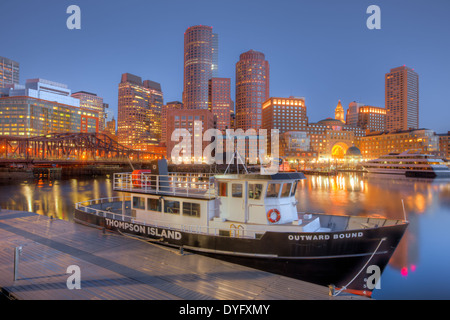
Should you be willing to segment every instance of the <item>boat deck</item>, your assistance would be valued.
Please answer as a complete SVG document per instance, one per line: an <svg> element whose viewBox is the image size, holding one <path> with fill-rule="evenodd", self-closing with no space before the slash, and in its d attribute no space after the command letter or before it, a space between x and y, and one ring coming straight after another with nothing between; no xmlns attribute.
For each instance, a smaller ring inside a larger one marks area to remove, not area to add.
<svg viewBox="0 0 450 320"><path fill-rule="evenodd" d="M178 251L128 237L115 234L67 221L50 218L32 213L7 210L0 210L0 290L12 299L31 300L184 300L297 300L350 299L367 300L368 298L346 294L330 298L328 288L321 286L237 265L190 253L182 254ZM68 289L66 284L69 276L66 269L71 265L79 266L81 273L81 289ZM14 249L22 245L17 280L14 281Z"/></svg>

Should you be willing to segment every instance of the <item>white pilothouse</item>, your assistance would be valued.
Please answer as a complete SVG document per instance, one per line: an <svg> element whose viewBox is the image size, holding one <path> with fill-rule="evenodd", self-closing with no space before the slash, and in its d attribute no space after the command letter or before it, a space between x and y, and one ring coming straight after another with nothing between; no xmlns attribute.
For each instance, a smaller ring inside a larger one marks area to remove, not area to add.
<svg viewBox="0 0 450 320"><path fill-rule="evenodd" d="M131 216L133 221L177 229L194 228L202 232L228 236L232 233L244 237L257 237L266 231L269 225L273 231L296 232L306 231L310 232L328 230L320 227L319 217L314 218L309 214L299 216L297 209L297 201L295 197L298 182L305 177L300 173L281 173L273 175L247 174L227 174L221 175L178 173L172 173L168 175L151 174L141 170L137 170L132 173L119 173L114 175L114 190L131 193Z"/></svg>

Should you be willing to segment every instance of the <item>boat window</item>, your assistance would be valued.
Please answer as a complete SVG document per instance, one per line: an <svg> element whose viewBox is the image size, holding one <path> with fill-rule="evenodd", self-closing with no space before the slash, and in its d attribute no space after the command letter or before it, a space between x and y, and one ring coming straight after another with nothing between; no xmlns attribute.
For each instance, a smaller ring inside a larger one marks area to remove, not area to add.
<svg viewBox="0 0 450 320"><path fill-rule="evenodd" d="M261 197L263 186L262 184L249 184L248 194L248 198L251 199L259 200Z"/></svg>
<svg viewBox="0 0 450 320"><path fill-rule="evenodd" d="M157 211L161 212L161 200L159 199L155 199L149 198L147 202L147 206L148 210Z"/></svg>
<svg viewBox="0 0 450 320"><path fill-rule="evenodd" d="M200 217L200 205L199 203L195 203L183 202L183 215L187 216L196 217Z"/></svg>
<svg viewBox="0 0 450 320"><path fill-rule="evenodd" d="M137 197L133 196L133 208L138 209L144 209L145 211L145 198L139 197Z"/></svg>
<svg viewBox="0 0 450 320"><path fill-rule="evenodd" d="M179 201L164 200L164 211L165 213L178 214L180 213L180 205Z"/></svg>
<svg viewBox="0 0 450 320"><path fill-rule="evenodd" d="M284 183L282 188L281 197L288 197L290 196L290 192L292 184L293 183Z"/></svg>
<svg viewBox="0 0 450 320"><path fill-rule="evenodd" d="M232 183L232 195L233 197L237 197L241 198L242 196L242 184L240 184Z"/></svg>
<svg viewBox="0 0 450 320"><path fill-rule="evenodd" d="M292 190L291 191L291 196L295 196L296 190L298 183L298 181L296 181L293 186Z"/></svg>
<svg viewBox="0 0 450 320"><path fill-rule="evenodd" d="M219 192L219 196L224 196L224 197L228 196L227 188L228 184L227 182L219 182L218 184Z"/></svg>
<svg viewBox="0 0 450 320"><path fill-rule="evenodd" d="M277 198L279 194L280 188L280 183L269 183L268 186L266 196L268 198L273 198L271 197Z"/></svg>

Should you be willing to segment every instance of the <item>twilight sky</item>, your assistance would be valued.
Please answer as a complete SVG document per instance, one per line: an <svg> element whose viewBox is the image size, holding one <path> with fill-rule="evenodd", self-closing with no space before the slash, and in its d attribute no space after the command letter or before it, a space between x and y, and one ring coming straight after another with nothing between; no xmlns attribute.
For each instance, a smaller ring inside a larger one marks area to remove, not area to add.
<svg viewBox="0 0 450 320"><path fill-rule="evenodd" d="M82 90L96 93L109 103L112 114L117 115L117 95L121 74L128 72L161 83L165 102L181 100L183 81L183 32L191 25L210 25L219 36L219 76L232 78L232 99L234 100L235 66L240 54L251 49L263 52L270 65L270 96L286 97L292 95L305 97L309 122L315 122L328 117L334 117L334 110L340 98L345 109L351 101L384 107L384 75L392 68L404 65L414 68L419 75L419 126L443 133L450 130L450 18L450 0L444 0L255 0L134 0L118 1L96 0L0 0L0 55L20 62L20 82L37 77L67 84L73 92ZM373 4L381 7L381 30L370 30L366 27L367 7ZM74 4L81 8L81 30L70 30L66 27L67 7Z"/></svg>

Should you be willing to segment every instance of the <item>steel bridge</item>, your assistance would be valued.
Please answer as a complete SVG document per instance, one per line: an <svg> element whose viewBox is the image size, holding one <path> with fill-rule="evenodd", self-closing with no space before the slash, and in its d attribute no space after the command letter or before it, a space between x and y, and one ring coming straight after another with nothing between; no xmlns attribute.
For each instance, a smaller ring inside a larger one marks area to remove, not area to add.
<svg viewBox="0 0 450 320"><path fill-rule="evenodd" d="M31 161L35 163L49 161L61 163L83 163L102 162L107 163L137 161L141 162L162 158L164 154L134 150L120 144L107 135L102 133L52 133L43 136L29 137L5 136L0 136L0 162L18 162Z"/></svg>

